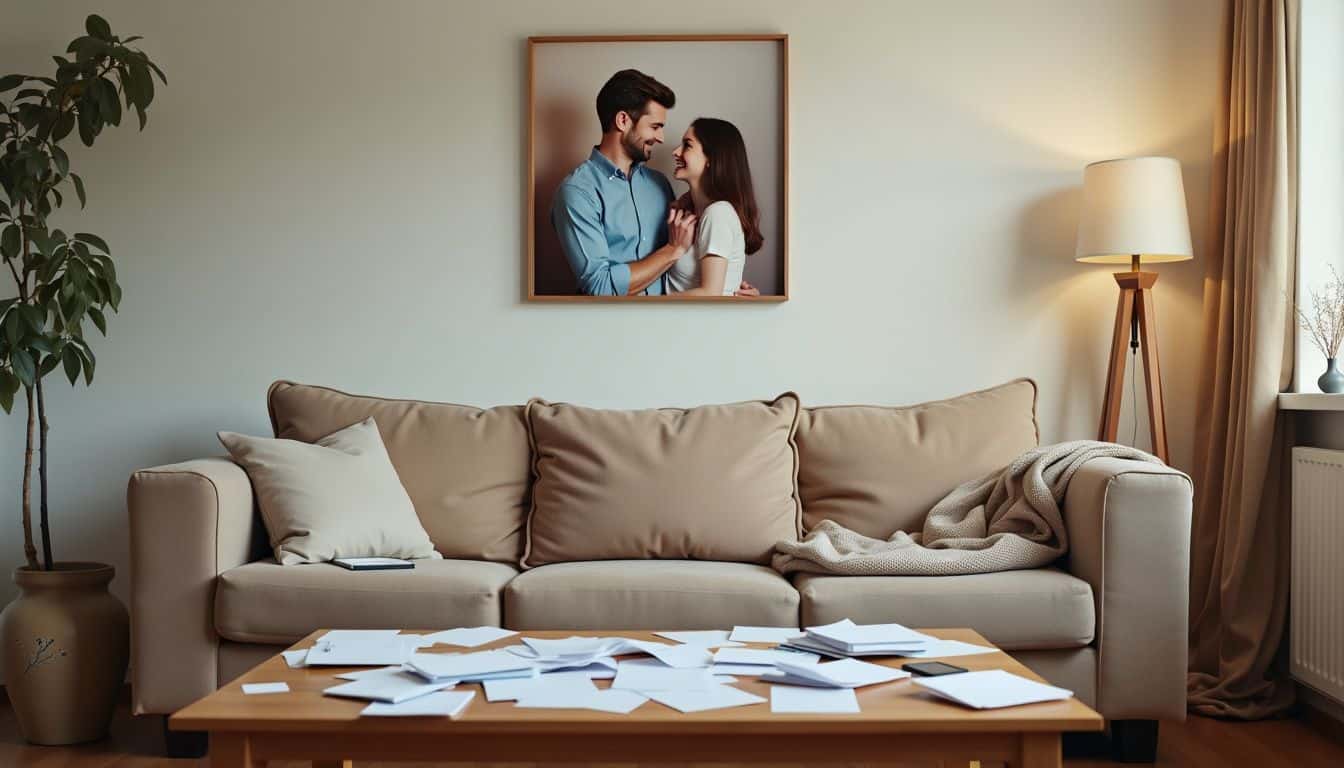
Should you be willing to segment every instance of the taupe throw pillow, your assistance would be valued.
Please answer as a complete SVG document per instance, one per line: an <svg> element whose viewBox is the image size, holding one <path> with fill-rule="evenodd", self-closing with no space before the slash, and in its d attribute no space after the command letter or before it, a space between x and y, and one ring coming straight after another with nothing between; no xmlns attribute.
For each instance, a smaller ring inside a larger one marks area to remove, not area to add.
<svg viewBox="0 0 1344 768"><path fill-rule="evenodd" d="M527 404L526 418L533 451L533 492L523 567L570 561L616 559L689 559L768 563L776 541L798 539L801 513L796 493L797 452L793 441L799 413L798 397L790 392L772 401L704 406L690 409L600 410L534 400Z"/></svg>
<svg viewBox="0 0 1344 768"><path fill-rule="evenodd" d="M375 422L371 418L332 433L312 443L220 432L218 438L231 455L246 471L254 487L276 560L283 565L329 561L335 557L363 557L438 558L436 553L390 461Z"/></svg>

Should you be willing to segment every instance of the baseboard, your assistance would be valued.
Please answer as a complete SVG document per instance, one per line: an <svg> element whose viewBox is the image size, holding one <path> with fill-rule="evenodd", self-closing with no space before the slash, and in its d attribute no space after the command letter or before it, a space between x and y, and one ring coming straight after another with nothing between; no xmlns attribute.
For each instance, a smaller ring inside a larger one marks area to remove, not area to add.
<svg viewBox="0 0 1344 768"><path fill-rule="evenodd" d="M1344 705L1301 683L1296 683L1298 713L1301 719L1317 731L1344 745Z"/></svg>

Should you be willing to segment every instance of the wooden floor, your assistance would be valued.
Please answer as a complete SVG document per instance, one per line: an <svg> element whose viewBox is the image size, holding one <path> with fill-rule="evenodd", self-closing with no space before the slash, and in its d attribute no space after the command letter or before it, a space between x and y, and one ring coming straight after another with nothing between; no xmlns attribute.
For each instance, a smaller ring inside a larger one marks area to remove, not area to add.
<svg viewBox="0 0 1344 768"><path fill-rule="evenodd" d="M1296 719L1250 723L1232 723L1194 717L1183 723L1163 722L1157 764L1160 768L1238 768L1242 766L1262 768L1309 768L1344 767L1344 746ZM0 768L208 768L209 760L172 760L162 757L159 725L156 719L131 717L125 705L119 708L109 740L71 748L36 747L23 743L12 712L0 694ZM1102 757L1075 756L1065 760L1067 768L1095 768L1120 766ZM640 768L660 768L674 764L663 762L640 763ZM270 768L299 768L303 763L276 763ZM356 768L374 768L380 764L356 763ZM417 764L387 763L386 768L410 766ZM533 768L515 765L510 768Z"/></svg>

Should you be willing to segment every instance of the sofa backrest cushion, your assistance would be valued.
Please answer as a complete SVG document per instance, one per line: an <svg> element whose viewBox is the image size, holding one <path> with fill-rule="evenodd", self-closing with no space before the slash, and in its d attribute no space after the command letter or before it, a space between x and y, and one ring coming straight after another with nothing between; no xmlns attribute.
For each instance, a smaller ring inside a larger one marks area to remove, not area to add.
<svg viewBox="0 0 1344 768"><path fill-rule="evenodd" d="M801 406L790 392L772 401L703 406L689 409L601 410L534 400L525 409L533 451L533 491L524 568L567 561L629 559L684 559L768 563L776 541L799 536L800 508L796 492L797 453L794 438Z"/></svg>
<svg viewBox="0 0 1344 768"><path fill-rule="evenodd" d="M268 406L275 437L312 442L338 429L371 417L377 424L392 463L436 549L446 558L517 562L522 553L523 531L528 506L529 446L521 406L505 406L487 409L442 403L359 396L324 387L276 381L268 391Z"/></svg>
<svg viewBox="0 0 1344 768"><path fill-rule="evenodd" d="M799 452L799 483L805 532L827 519L868 536L885 539L897 531L918 531L932 506L958 485L1005 466L1015 457L1039 443L1035 414L1036 384L1028 379L1020 379L993 388L935 402L902 407L862 406L835 406L807 408L801 416L796 439Z"/></svg>

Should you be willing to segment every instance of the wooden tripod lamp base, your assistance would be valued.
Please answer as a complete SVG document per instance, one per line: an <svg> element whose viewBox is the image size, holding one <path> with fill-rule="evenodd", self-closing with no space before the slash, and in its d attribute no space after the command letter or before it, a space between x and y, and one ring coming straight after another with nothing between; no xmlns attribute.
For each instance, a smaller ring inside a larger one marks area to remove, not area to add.
<svg viewBox="0 0 1344 768"><path fill-rule="evenodd" d="M1099 435L1100 440L1113 442L1117 439L1126 368L1126 345L1142 351L1151 438L1153 453L1164 462L1168 462L1168 453L1160 375L1153 292L1158 273L1138 271L1136 263L1133 271L1113 274L1120 288Z"/></svg>

